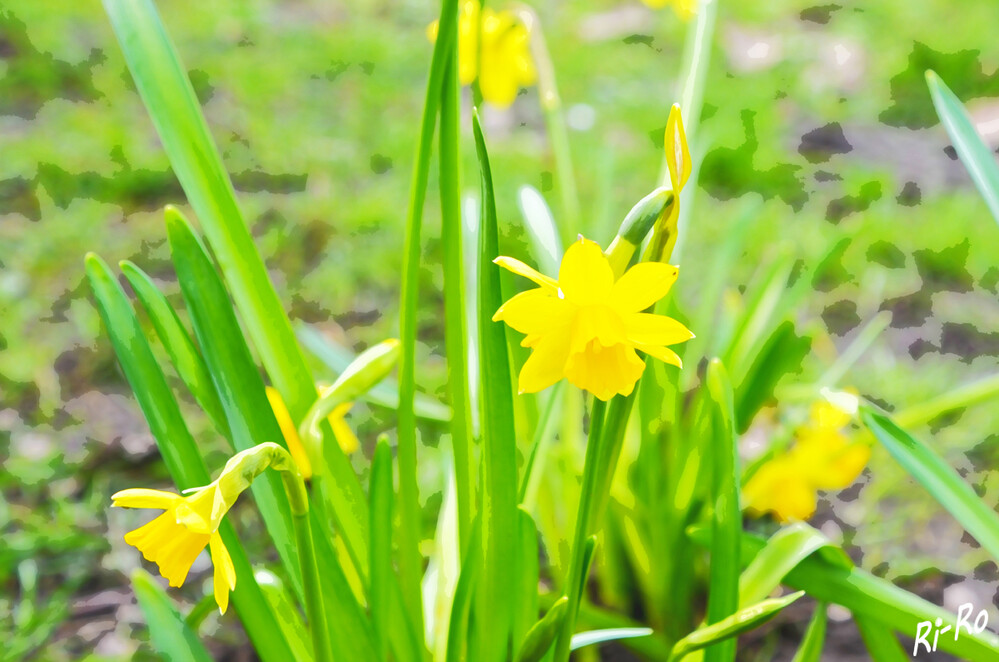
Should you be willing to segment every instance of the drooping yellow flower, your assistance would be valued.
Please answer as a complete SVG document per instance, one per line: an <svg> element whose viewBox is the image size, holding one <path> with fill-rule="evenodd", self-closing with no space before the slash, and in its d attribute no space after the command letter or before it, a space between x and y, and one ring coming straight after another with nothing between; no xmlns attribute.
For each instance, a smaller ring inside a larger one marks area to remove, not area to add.
<svg viewBox="0 0 999 662"><path fill-rule="evenodd" d="M298 466L300 472L305 479L311 478L313 471L311 465L295 424L280 393L272 387L266 387L267 396L290 453ZM329 421L338 444L345 453L354 453L359 447L359 441L344 418L352 406L353 402L346 402L337 406L328 417ZM322 389L322 385L317 385L317 393Z"/></svg>
<svg viewBox="0 0 999 662"><path fill-rule="evenodd" d="M512 104L520 88L532 85L536 82L536 72L529 48L530 36L527 26L511 11L495 11L489 8L482 9L478 0L466 0L460 7L458 28L459 36L458 42L459 78L462 85L469 85L478 78L480 90L484 99L497 107L505 108ZM428 37L435 41L439 24L435 21L428 28Z"/></svg>
<svg viewBox="0 0 999 662"><path fill-rule="evenodd" d="M502 305L493 317L493 321L502 321L525 335L522 345L533 349L519 376L519 392L537 392L566 377L571 383L605 401L617 394L630 395L644 368L644 362L638 355L638 350L677 367L681 365L680 358L667 347L690 339L694 335L675 319L643 312L667 294L678 274L677 267L655 261L636 264L616 280L608 259L596 243L580 237L566 252L561 264L557 280L544 275L516 259L502 256L494 260L497 264L536 283L541 287L520 293Z"/></svg>
<svg viewBox="0 0 999 662"><path fill-rule="evenodd" d="M850 413L830 402L822 401L813 404L809 422L796 431L796 442L788 452L764 464L749 480L743 490L744 505L751 511L758 514L773 512L780 521L808 519L816 510L816 491L842 489L852 484L862 471L870 456L870 447L864 442L852 442L844 431L852 417Z"/></svg>
<svg viewBox="0 0 999 662"><path fill-rule="evenodd" d="M655 9L660 9L670 5L678 16L684 20L688 20L696 14L698 4L697 0L641 0L649 7Z"/></svg>
<svg viewBox="0 0 999 662"><path fill-rule="evenodd" d="M192 564L203 549L209 547L214 567L214 592L216 601L222 614L228 609L229 592L235 589L236 575L232 560L217 530L232 501L228 502L216 482L187 496L157 490L138 488L124 490L112 495L113 505L119 507L164 509L163 513L147 524L126 534L125 541L139 550L147 561L156 563L162 576L168 580L170 586L178 587L183 584Z"/></svg>

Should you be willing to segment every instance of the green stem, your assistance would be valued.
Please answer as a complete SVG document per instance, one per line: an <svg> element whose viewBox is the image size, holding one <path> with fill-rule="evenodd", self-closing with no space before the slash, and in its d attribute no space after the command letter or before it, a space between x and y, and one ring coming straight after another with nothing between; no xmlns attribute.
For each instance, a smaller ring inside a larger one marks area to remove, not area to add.
<svg viewBox="0 0 999 662"><path fill-rule="evenodd" d="M401 345L398 443L397 452L399 475L399 557L400 581L405 609L415 632L423 632L420 580L422 572L422 561L419 550L421 514L419 504L416 459L417 451L415 410L415 363L417 312L422 218L430 166L431 152L443 81L449 57L457 42L457 0L444 0L439 23L440 29L435 43L423 110L419 140L411 184L405 240L404 266L401 287L400 337Z"/></svg>
<svg viewBox="0 0 999 662"><path fill-rule="evenodd" d="M569 599L567 614L563 621L556 647L554 661L559 662L567 661L570 653L571 638L576 616L581 599L586 542L590 535L591 524L594 519L594 505L598 498L595 492L601 480L600 475L602 468L600 464L604 422L607 403L596 398L591 409L590 424L582 481L579 505L577 512L575 529L568 570L563 590Z"/></svg>
<svg viewBox="0 0 999 662"><path fill-rule="evenodd" d="M464 303L461 206L460 199L460 162L459 121L460 117L457 49L452 48L442 85L440 113L440 175L445 313L445 345L447 364L449 399L452 410L451 431L457 495L457 505L459 549L465 549L468 543L475 499L474 488L471 481L472 465L470 449L471 427L469 415L471 408L466 361L467 336Z"/></svg>
<svg viewBox="0 0 999 662"><path fill-rule="evenodd" d="M300 561L307 619L313 642L315 662L332 662L333 658L328 626L322 596L322 591L309 515L309 495L302 477L289 453L283 448L274 444L262 444L256 448L263 449L266 445L268 452L265 464L260 463L261 470L265 465L279 472L288 498ZM234 480L245 479L247 473L255 470L252 465L240 470L234 470Z"/></svg>
<svg viewBox="0 0 999 662"><path fill-rule="evenodd" d="M309 517L306 509L305 513L293 515L293 520L302 571L306 613L314 647L314 658L316 662L332 662L333 658L331 645L322 597L320 579L313 542ZM299 477L303 495L306 493ZM307 509L307 496L304 503Z"/></svg>

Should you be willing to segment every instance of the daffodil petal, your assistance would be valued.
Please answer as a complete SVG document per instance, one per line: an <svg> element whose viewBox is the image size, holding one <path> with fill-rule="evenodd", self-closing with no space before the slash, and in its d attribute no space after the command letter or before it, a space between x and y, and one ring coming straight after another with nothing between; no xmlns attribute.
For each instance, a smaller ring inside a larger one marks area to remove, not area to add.
<svg viewBox="0 0 999 662"><path fill-rule="evenodd" d="M162 576L168 580L171 586L177 587L182 585L190 568L200 551L208 544L210 536L206 534L194 533L176 522L173 511L167 511L142 527L126 534L125 541L138 549L146 560L156 563Z"/></svg>
<svg viewBox="0 0 999 662"><path fill-rule="evenodd" d="M560 266L558 284L567 300L578 304L607 303L610 299L614 281L613 271L599 244L581 237L567 249Z"/></svg>
<svg viewBox="0 0 999 662"><path fill-rule="evenodd" d="M215 531L231 504L226 503L218 488L216 483L214 483L194 494L183 499L174 506L174 514L176 522L195 533L209 534ZM223 502L222 506L218 503L221 498Z"/></svg>
<svg viewBox="0 0 999 662"><path fill-rule="evenodd" d="M812 404L810 412L810 425L816 428L838 429L849 425L852 419L851 415L833 404L825 400L818 400Z"/></svg>
<svg viewBox="0 0 999 662"><path fill-rule="evenodd" d="M112 497L112 505L116 507L169 509L179 500L184 499L180 494L144 488L132 488L117 492Z"/></svg>
<svg viewBox="0 0 999 662"><path fill-rule="evenodd" d="M767 462L750 478L743 490L743 500L749 511L759 514L770 512L774 513L780 521L805 520L814 513L816 506L816 496L815 491L801 474L797 463L784 456Z"/></svg>
<svg viewBox="0 0 999 662"><path fill-rule="evenodd" d="M830 457L828 462L823 467L823 471L816 478L814 483L817 488L826 490L846 488L853 484L869 461L870 455L870 448L867 444L858 442L848 445L837 453Z"/></svg>
<svg viewBox="0 0 999 662"><path fill-rule="evenodd" d="M335 438L342 451L347 454L357 451L360 445L359 441L349 424L345 421L344 417L349 411L353 404L352 401L338 405L333 411L328 418Z"/></svg>
<svg viewBox="0 0 999 662"><path fill-rule="evenodd" d="M663 362L682 368L682 361L678 355L672 350L666 347L655 345L650 345L639 343L635 343L635 348Z"/></svg>
<svg viewBox="0 0 999 662"><path fill-rule="evenodd" d="M687 341L694 337L693 333L677 320L664 316L645 313L632 313L624 318L628 341L650 345L671 345Z"/></svg>
<svg viewBox="0 0 999 662"><path fill-rule="evenodd" d="M610 297L612 304L620 311L624 313L636 313L647 309L666 295L677 278L678 274L678 268L668 264L657 262L642 262L628 269L614 285Z"/></svg>
<svg viewBox="0 0 999 662"><path fill-rule="evenodd" d="M554 291L558 290L559 284L556 280L543 274L526 264L514 258L506 256L499 256L494 261L494 263L516 274L529 279L541 286L550 289Z"/></svg>
<svg viewBox="0 0 999 662"><path fill-rule="evenodd" d="M303 478L308 479L312 477L312 467L298 433L297 428L289 412L283 399L278 391L268 385L265 390L275 418L278 423L286 444Z"/></svg>
<svg viewBox="0 0 999 662"><path fill-rule="evenodd" d="M230 555L221 538L217 533L210 537L209 545L214 569L213 578L215 598L221 614L225 613L228 607L230 591L234 590L236 585L236 575L234 566Z"/></svg>
<svg viewBox="0 0 999 662"><path fill-rule="evenodd" d="M553 334L540 339L522 368L519 376L518 387L520 393L533 393L538 392L557 382L562 378L568 354L568 345L562 337Z"/></svg>
<svg viewBox="0 0 999 662"><path fill-rule="evenodd" d="M514 329L529 336L545 333L567 322L566 318L573 307L564 300L559 298L548 288L537 288L517 294L501 306L492 317L493 321L502 321Z"/></svg>

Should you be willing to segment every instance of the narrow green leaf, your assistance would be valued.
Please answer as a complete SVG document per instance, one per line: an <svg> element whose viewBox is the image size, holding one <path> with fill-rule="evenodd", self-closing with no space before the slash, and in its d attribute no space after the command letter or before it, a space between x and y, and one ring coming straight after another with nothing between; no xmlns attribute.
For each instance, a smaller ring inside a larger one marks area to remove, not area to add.
<svg viewBox="0 0 999 662"><path fill-rule="evenodd" d="M200 109L191 84L151 0L104 0L104 5L136 86L155 126L173 168L203 228L231 291L236 305L271 380L281 394L293 419L300 421L315 398L315 384L297 344L288 319L250 235L234 195L234 191ZM367 503L349 461L334 442L328 425L323 426L332 459L332 489L339 494L335 502L342 508L335 513L353 562L366 576L367 550Z"/></svg>
<svg viewBox="0 0 999 662"><path fill-rule="evenodd" d="M277 623L294 652L294 659L306 662L313 660L312 647L312 641L302 620L298 616L298 609L293 596L279 577L267 569L259 569L254 572L254 577L271 609L276 614L281 614L287 617L277 619ZM210 600L210 608L214 610L214 599Z"/></svg>
<svg viewBox="0 0 999 662"><path fill-rule="evenodd" d="M391 541L393 502L393 476L392 455L387 438L383 437L379 438L371 468L370 489L371 545L369 604L378 650L378 659L387 660L387 644L391 622L390 607L390 579L394 571L391 556Z"/></svg>
<svg viewBox="0 0 999 662"><path fill-rule="evenodd" d="M724 366L717 358L708 364L706 379L713 411L712 480L712 538L708 603L706 622L710 624L719 622L733 614L739 606L740 540L742 525L737 464L737 436L735 430L734 409L732 387ZM705 662L730 662L735 659L735 640L727 639L708 648L705 653Z"/></svg>
<svg viewBox="0 0 999 662"><path fill-rule="evenodd" d="M952 140L955 148L994 218L999 223L999 167L996 163L996 157L984 143L976 130L970 117L960 101L943 81L932 71L926 71L926 78L935 109Z"/></svg>
<svg viewBox="0 0 999 662"><path fill-rule="evenodd" d="M840 549L832 545L826 537L816 529L802 522L796 522L783 527L769 539L764 547L753 558L740 577L739 588L739 606L746 606L763 599L779 585L787 574L806 558L824 547L834 548L842 553ZM853 565L843 554L841 565L848 568Z"/></svg>
<svg viewBox="0 0 999 662"><path fill-rule="evenodd" d="M827 604L819 602L816 606L815 611L799 647L792 662L821 662L822 649L824 644L827 622Z"/></svg>
<svg viewBox="0 0 999 662"><path fill-rule="evenodd" d="M216 389L220 395L235 449L240 452L267 440L285 446L283 436L270 409L262 381L244 340L227 294L211 262L186 221L176 210L168 208L166 215L171 252L181 289L198 343L203 348L205 361ZM266 472L253 482L251 489L273 543L291 579L291 585L297 596L302 597L301 579L287 499L280 477L273 472Z"/></svg>
<svg viewBox="0 0 999 662"><path fill-rule="evenodd" d="M206 253L184 217L176 210L168 208L166 216L172 256L198 343L204 350L205 360L226 414L235 450L243 450L266 441L285 445L283 435L274 417L264 390L264 384L249 352L225 289ZM371 628L355 597L331 543L329 531L313 507L309 513L319 565L324 568L322 586L334 647L352 659L369 659L372 648ZM265 472L252 483L251 490L266 527L289 574L291 587L300 600L303 594L294 534L291 524L286 494L280 477L275 472ZM325 458L330 461L329 444L324 444ZM359 549L367 550L367 540L357 544ZM347 533L341 525L340 532L349 540ZM338 506L332 510L338 513L344 509Z"/></svg>
<svg viewBox="0 0 999 662"><path fill-rule="evenodd" d="M866 616L855 616L854 619L857 625L865 645L873 660L880 662L905 662L911 659L904 651L896 636L891 630L884 628L882 624L877 621Z"/></svg>
<svg viewBox="0 0 999 662"><path fill-rule="evenodd" d="M765 600L740 610L734 614L714 624L702 626L679 641L674 647L669 660L675 662L696 651L752 630L771 619L784 608L804 595L803 590L780 598Z"/></svg>
<svg viewBox="0 0 999 662"><path fill-rule="evenodd" d="M294 419L301 418L315 396L314 385L294 337L288 318L267 275L267 271L254 245L241 211L236 201L233 187L202 113L192 86L151 0L104 0L104 5L137 88L155 126L174 171L207 236L233 295L235 302L272 381L283 397Z"/></svg>
<svg viewBox="0 0 999 662"><path fill-rule="evenodd" d="M875 411L870 406L862 405L860 413L862 420L880 442L903 468L933 496L995 559L999 562L999 518L993 508L983 502L955 470L926 445L922 443L897 426L890 418Z"/></svg>
<svg viewBox="0 0 999 662"><path fill-rule="evenodd" d="M212 421L216 429L228 439L231 435L220 400L203 359L190 336L181 323L176 313L165 297L149 276L141 268L129 261L122 261L119 266L132 286L137 298L146 311L178 374L196 400Z"/></svg>
<svg viewBox="0 0 999 662"><path fill-rule="evenodd" d="M653 630L649 628L615 628L613 629L608 629L588 631L574 634L571 641L571 649L574 650L587 646L605 642L649 636L653 634Z"/></svg>
<svg viewBox="0 0 999 662"><path fill-rule="evenodd" d="M787 283L793 267L793 262L789 256L782 256L768 266L759 279L759 285L750 290L754 293L747 303L745 311L731 336L731 345L723 357L724 363L728 368L734 384L741 384L748 373L753 359L758 353L758 349L769 335L767 332L787 290Z"/></svg>
<svg viewBox="0 0 999 662"><path fill-rule="evenodd" d="M537 422L531 444L531 450L525 465L520 481L520 486L518 496L518 502L528 507L533 503L538 481L536 477L532 482L532 476L540 475L536 471L542 471L547 453L547 446L555 435L551 429L556 418L553 414L557 409L559 404L563 402L563 389L562 382L558 382L549 390L548 399Z"/></svg>
<svg viewBox="0 0 999 662"><path fill-rule="evenodd" d="M913 406L907 407L893 415L893 419L899 427L909 429L929 422L945 413L984 402L999 397L999 373L956 388L931 399Z"/></svg>
<svg viewBox="0 0 999 662"><path fill-rule="evenodd" d="M818 601L838 604L850 610L854 616L866 617L906 636L915 636L919 622L941 620L950 623L957 621L955 615L925 600L863 570L844 564L841 555L824 553L820 550L801 560L786 576L783 583L792 588L803 590ZM941 637L938 648L964 659L974 660L999 659L999 637L988 631L974 634L963 632L956 642L953 637ZM743 559L752 559L766 544L765 540L750 534L743 534ZM691 533L691 539L703 544L706 542L705 530Z"/></svg>
<svg viewBox="0 0 999 662"><path fill-rule="evenodd" d="M139 569L132 573L131 579L134 592L150 631L150 637L156 650L163 658L172 662L211 662L212 658L196 634L188 626L165 592L151 575L143 570Z"/></svg>
<svg viewBox="0 0 999 662"><path fill-rule="evenodd" d="M517 510L518 536L517 555L514 575L516 582L512 592L517 597L514 603L512 627L512 641L516 644L524 640L526 634L538 618L539 556L539 546L538 531L532 516L522 507Z"/></svg>
<svg viewBox="0 0 999 662"><path fill-rule="evenodd" d="M401 288L400 325L401 357L399 373L400 386L397 454L399 477L399 555L400 581L406 614L412 619L415 631L422 633L422 606L419 599L422 562L419 545L422 536L418 526L421 520L416 461L417 453L416 422L414 407L417 315L422 218L430 166L433 136L447 68L457 47L457 0L445 0L442 5L427 86L410 192L405 235L405 247ZM459 485L459 517L471 509L470 479L464 467L455 466L455 472Z"/></svg>
<svg viewBox="0 0 999 662"><path fill-rule="evenodd" d="M461 568L451 607L446 656L446 662L458 662L475 659L473 652L479 647L474 639L475 634L469 626L469 620L481 575L482 556L481 537L478 530L481 524L477 517L473 525L473 531L468 548L462 558Z"/></svg>
<svg viewBox="0 0 999 662"><path fill-rule="evenodd" d="M606 629L629 628L639 628L642 624L602 607L585 603L580 606L579 615L579 621L589 627ZM640 654L654 660L664 660L668 657L670 650L661 633L654 632L647 637L634 638L623 641L623 645ZM553 597L551 593L541 596L540 602L543 606L553 604Z"/></svg>
<svg viewBox="0 0 999 662"><path fill-rule="evenodd" d="M466 308L463 300L465 296L461 202L460 195L461 179L459 129L461 113L457 39L453 39L449 50L448 65L442 81L440 111L439 164L439 183L442 227L441 231L444 302L445 346L447 365L447 387L452 416L450 423L451 445L454 458L455 476L459 496L458 513L459 539L463 549L467 544L475 503L473 458L471 446L470 396L466 361L468 348L465 320Z"/></svg>
<svg viewBox="0 0 999 662"><path fill-rule="evenodd" d="M744 433L750 426L756 414L773 396L774 390L781 378L793 371L800 371L802 362L811 349L811 337L806 335L800 336L796 334L793 322L788 320L780 324L763 344L748 370L745 377L737 388L736 418L739 434Z"/></svg>
<svg viewBox="0 0 999 662"><path fill-rule="evenodd" d="M588 582L590 570L595 557L597 542L597 535L593 534L586 539L583 548L581 556L582 560L580 580L577 585L578 595L585 595L586 591L586 585Z"/></svg>
<svg viewBox="0 0 999 662"><path fill-rule="evenodd" d="M481 198L482 202L479 259L479 336L482 454L483 469L482 520L483 547L482 604L488 606L490 616L482 631L482 652L489 658L505 659L508 655L515 596L510 592L503 568L517 556L517 474L513 399L505 326L493 321L492 316L503 303L499 277L499 267L492 262L498 255L498 229L490 166L477 114L473 114L473 129L481 176Z"/></svg>
<svg viewBox="0 0 999 662"><path fill-rule="evenodd" d="M549 650L568 612L568 604L569 600L567 596L563 596L551 605L545 615L528 630L521 644L516 657L516 662L537 662L542 659Z"/></svg>
<svg viewBox="0 0 999 662"><path fill-rule="evenodd" d="M133 391L174 482L180 490L205 485L210 482L210 475L182 416L176 401L153 355L126 295L106 264L94 254L87 254L86 273L96 300L98 310L126 377ZM236 570L237 586L232 597L236 610L257 652L264 662L283 662L293 658L292 648L283 634L270 634L277 628L275 615L268 607L257 584L243 548L228 521L224 521L219 530Z"/></svg>

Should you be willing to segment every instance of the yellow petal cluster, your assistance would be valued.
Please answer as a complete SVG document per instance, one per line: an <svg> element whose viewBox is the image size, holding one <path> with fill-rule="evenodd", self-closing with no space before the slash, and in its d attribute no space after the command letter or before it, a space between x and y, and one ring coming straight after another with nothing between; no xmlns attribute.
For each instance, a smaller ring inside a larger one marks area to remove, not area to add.
<svg viewBox="0 0 999 662"><path fill-rule="evenodd" d="M690 339L694 335L675 319L643 312L668 293L678 274L676 266L655 262L638 263L616 280L608 259L596 243L581 237L566 251L556 280L544 275L516 259L502 256L494 260L497 264L537 283L540 287L520 293L503 304L493 317L493 321L502 321L525 335L522 345L533 349L519 376L519 392L538 392L565 377L574 385L605 401L618 394L630 395L644 368L644 361L637 355L639 351L676 366L681 366L680 358L667 347Z"/></svg>
<svg viewBox="0 0 999 662"><path fill-rule="evenodd" d="M289 450L298 467L299 471L305 479L311 478L313 471L311 465L295 424L280 393L269 385L266 389L268 399ZM352 407L353 402L346 402L337 406L328 417L329 422L339 446L346 453L354 453L359 447L359 442L355 434L345 420L346 415ZM317 393L321 391L323 387L320 383L317 387Z"/></svg>
<svg viewBox="0 0 999 662"><path fill-rule="evenodd" d="M218 528L232 501L227 501L217 482L186 496L157 490L138 488L122 490L112 496L113 506L122 507L164 509L163 513L147 524L126 534L125 541L139 550L147 561L156 563L162 576L168 580L170 586L177 587L182 585L194 561L205 547L209 547L214 567L214 596L222 614L228 609L229 592L235 589L236 575L232 560L218 532Z"/></svg>
<svg viewBox="0 0 999 662"><path fill-rule="evenodd" d="M871 448L864 442L852 442L843 430L851 422L851 415L829 402L822 401L813 403L809 423L797 431L795 443L788 452L767 462L752 476L743 489L743 500L746 507L756 514L771 512L781 521L804 520L816 512L817 490L832 490L846 488L855 481L869 460Z"/></svg>
<svg viewBox="0 0 999 662"><path fill-rule="evenodd" d="M660 9L670 5L678 16L687 21L697 13L697 0L641 0L649 7L655 9Z"/></svg>
<svg viewBox="0 0 999 662"><path fill-rule="evenodd" d="M478 78L480 90L484 99L495 106L505 108L512 104L520 88L532 85L536 82L536 72L529 48L530 35L527 26L511 11L495 11L489 8L482 9L478 0L465 0L460 8L458 29L459 33L458 46L459 78L462 85L469 85ZM436 39L438 23L434 22L428 27L428 35L432 41Z"/></svg>

